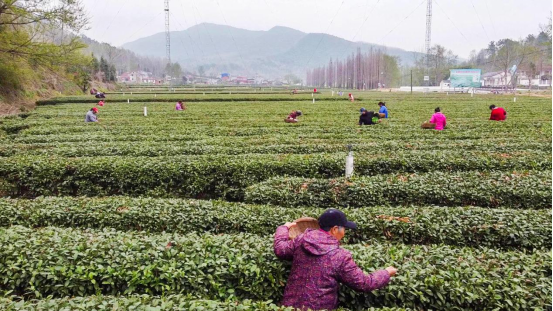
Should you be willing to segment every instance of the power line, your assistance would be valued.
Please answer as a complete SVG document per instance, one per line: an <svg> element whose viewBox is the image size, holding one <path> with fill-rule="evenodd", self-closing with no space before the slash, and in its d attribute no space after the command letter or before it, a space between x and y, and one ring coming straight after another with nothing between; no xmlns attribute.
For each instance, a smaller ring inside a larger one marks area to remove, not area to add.
<svg viewBox="0 0 553 311"><path fill-rule="evenodd" d="M122 4L119 8L119 9L106 28L102 34L103 35L100 37L104 37L103 36L107 31L113 23L113 22L116 18L120 12L124 5ZM123 1L124 3L124 0Z"/></svg>
<svg viewBox="0 0 553 311"><path fill-rule="evenodd" d="M245 65L245 62L243 58L237 43L233 35L229 32L231 38L234 44L240 58L243 64ZM220 1L216 0L216 3L226 25L228 30L228 23L224 14L219 4L219 2ZM246 71L247 73L248 71L247 66L245 67Z"/></svg>
<svg viewBox="0 0 553 311"><path fill-rule="evenodd" d="M197 45L187 29L181 24L180 23L178 19L176 19L178 24L183 28L190 40L192 44L192 52L194 55L194 57L196 53L194 49L194 46L197 46L198 50L199 50L203 60L205 61L205 54L202 49L200 45ZM185 24L188 24L186 18L185 10L183 4L182 6L182 2L180 2L181 8L183 12L183 16Z"/></svg>
<svg viewBox="0 0 553 311"><path fill-rule="evenodd" d="M406 20L427 0L422 0L417 7L412 11L403 19L393 28L385 35L384 35L380 41L383 43L385 38L390 34Z"/></svg>
<svg viewBox="0 0 553 311"><path fill-rule="evenodd" d="M476 9L472 0L471 0L471 4L476 14L478 20L488 40L491 41L483 24Z"/></svg>
<svg viewBox="0 0 553 311"><path fill-rule="evenodd" d="M354 36L350 41L355 44L355 42L354 41L357 36L361 30L361 29L370 16L371 15L369 14L374 12L374 8L377 6L380 1L381 0L377 0L377 2L372 7L370 10L368 9L365 14L366 14L365 18L363 22L358 29ZM345 50L347 49L347 45L344 45L340 52L335 55L338 57L340 57Z"/></svg>
<svg viewBox="0 0 553 311"><path fill-rule="evenodd" d="M316 53L317 50L321 43L324 38L324 34L328 33L328 31L334 20L338 14L345 1L346 0L343 0L340 5L340 6L336 12L330 23L325 31L325 33L321 35L321 38L318 43L315 49L311 55L311 56L306 64L306 68L308 66L311 60Z"/></svg>
<svg viewBox="0 0 553 311"><path fill-rule="evenodd" d="M181 37L177 37L181 43L183 47L183 50L185 50L187 56L190 57L190 54L188 53L187 46L184 42ZM172 19L177 21L177 23L182 27L180 28L184 27L180 23L171 12Z"/></svg>
<svg viewBox="0 0 553 311"><path fill-rule="evenodd" d="M456 29L463 37L467 42L468 43L470 44L470 42L467 38L460 30L443 9L440 5L437 0L433 0L438 6L438 7L446 17Z"/></svg>
<svg viewBox="0 0 553 311"><path fill-rule="evenodd" d="M370 13L374 12L374 8L377 6L380 1L381 0L379 0L375 3L374 7L373 5L370 11L369 9L367 13L366 11L366 16L363 22L358 29L356 33L352 39L351 41L353 42L361 30L361 29L364 25L370 16Z"/></svg>
<svg viewBox="0 0 553 311"><path fill-rule="evenodd" d="M212 37L209 31L209 30L205 24L206 23L202 23L203 26L206 31L211 42L221 62L223 62L223 58L222 58ZM192 0L191 2L194 8L200 17L201 19L201 15L194 2ZM194 15L196 23L197 26L197 21L195 17ZM198 33L199 35L199 32Z"/></svg>
<svg viewBox="0 0 553 311"><path fill-rule="evenodd" d="M151 23L160 15L164 12L159 12L158 15L157 15L152 18L145 24L143 26L128 37L123 41L127 41L135 35L141 31L145 28ZM121 49L123 50L114 56L114 59L116 59L122 55L124 49Z"/></svg>
<svg viewBox="0 0 553 311"><path fill-rule="evenodd" d="M494 23L493 22L490 12L487 2L488 1L484 1L487 10L488 16L492 25L493 31L494 31L494 35L497 36L497 35Z"/></svg>

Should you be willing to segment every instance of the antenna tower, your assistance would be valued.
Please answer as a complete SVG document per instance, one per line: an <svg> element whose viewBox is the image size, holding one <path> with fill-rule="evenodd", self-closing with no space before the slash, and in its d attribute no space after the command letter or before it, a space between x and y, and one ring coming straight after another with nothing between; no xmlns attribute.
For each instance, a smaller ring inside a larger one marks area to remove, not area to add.
<svg viewBox="0 0 553 311"><path fill-rule="evenodd" d="M166 57L169 64L171 64L170 45L170 33L169 14L169 0L165 0L165 25L166 45Z"/></svg>
<svg viewBox="0 0 553 311"><path fill-rule="evenodd" d="M426 73L429 77L430 58L431 42L431 32L432 10L432 0L427 0L427 4L426 23L426 34L425 39L426 61ZM427 85L431 85L429 80Z"/></svg>

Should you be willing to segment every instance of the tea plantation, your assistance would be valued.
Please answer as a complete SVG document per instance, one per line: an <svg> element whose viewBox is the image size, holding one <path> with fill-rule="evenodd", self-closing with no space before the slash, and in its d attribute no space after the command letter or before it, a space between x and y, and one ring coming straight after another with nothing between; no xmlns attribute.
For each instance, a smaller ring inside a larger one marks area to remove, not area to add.
<svg viewBox="0 0 553 311"><path fill-rule="evenodd" d="M551 310L552 164L552 98L519 96L514 103L512 95L420 94L357 92L354 104L328 90L312 95L309 90L293 95L286 89L232 87L190 88L133 87L108 94L105 107L98 107L100 123L84 123L84 115L98 101L90 96L63 97L41 102L34 112L0 118L0 310L290 310L278 306L291 265L276 258L272 249L272 236L277 226L303 216L316 217L327 208L341 208L360 228L347 232L343 246L351 251L356 262L367 272L393 264L399 271L387 288L364 294L342 286L340 293L341 310ZM390 118L377 125L358 127L359 109L378 110L377 102L386 101ZM447 127L443 132L419 128L439 106L447 117ZM504 107L509 115L505 122L488 121L490 104ZM355 159L354 177L344 178L347 144L352 146ZM291 125L282 121L293 110L302 110L300 122ZM187 110L174 111L177 99L186 101Z"/></svg>

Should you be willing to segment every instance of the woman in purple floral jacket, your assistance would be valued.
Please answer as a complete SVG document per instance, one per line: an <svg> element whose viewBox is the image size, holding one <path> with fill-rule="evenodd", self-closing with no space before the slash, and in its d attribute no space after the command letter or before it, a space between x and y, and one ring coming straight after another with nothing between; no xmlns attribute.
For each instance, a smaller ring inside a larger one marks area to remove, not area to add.
<svg viewBox="0 0 553 311"><path fill-rule="evenodd" d="M277 228L274 241L274 252L279 259L292 260L292 268L287 283L282 301L282 306L289 306L305 310L329 310L336 309L338 305L338 296L339 282L344 284L355 290L366 292L385 287L396 273L396 269L392 267L376 271L370 274L365 274L355 263L350 252L340 247L338 242L345 236L345 228L354 229L358 228L355 223L348 221L344 213L335 209L331 209L324 212L319 219L320 229L307 229L304 233L292 240L289 239L289 228L296 223L288 223Z"/></svg>

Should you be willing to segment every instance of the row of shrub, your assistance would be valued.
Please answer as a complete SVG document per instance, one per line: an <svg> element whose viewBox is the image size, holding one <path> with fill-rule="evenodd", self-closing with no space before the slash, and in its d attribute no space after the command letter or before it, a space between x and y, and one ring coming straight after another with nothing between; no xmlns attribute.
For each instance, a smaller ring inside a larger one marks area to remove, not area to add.
<svg viewBox="0 0 553 311"><path fill-rule="evenodd" d="M182 94L173 93L169 94L161 94L155 97L151 94L147 96L143 95L114 95L108 96L104 100L110 103L127 103L127 99L132 103L153 103L174 102L182 98L186 102L259 102L300 101L304 102L311 100L311 96L303 95L299 95L291 96L287 94L257 94L261 96L254 96L255 93L250 94L240 93L229 95L228 93L218 94L206 94L205 97L200 94ZM88 98L79 98L65 97L42 100L38 100L36 103L37 106L41 106L63 104L69 104L96 103L100 100L92 96ZM348 101L348 97L339 97L321 96L316 100L337 101Z"/></svg>
<svg viewBox="0 0 553 311"><path fill-rule="evenodd" d="M293 311L296 309L289 307L283 307L272 301L253 301L249 300L239 301L219 301L193 298L189 295L181 295L177 294L164 296L134 295L116 297L112 296L92 296L67 298L52 298L24 300L17 299L17 296L11 299L5 298L0 298L0 304L5 311L56 311L81 310L85 311L98 310L124 310L147 311L159 311L172 310L176 311L189 310L216 311ZM368 308L363 310L370 311L406 311L409 309L399 308ZM347 309L340 308L336 311L346 311Z"/></svg>
<svg viewBox="0 0 553 311"><path fill-rule="evenodd" d="M167 141L112 141L107 136L105 140L96 137L94 145L87 141L55 141L47 143L19 143L7 142L0 145L0 156L31 155L44 155L70 157L108 156L173 156L215 154L228 155L251 154L283 154L290 153L297 154L332 153L345 152L344 142L310 142L299 144L288 143L284 142L260 144L256 139L235 139L223 144L218 138L218 143L209 139L199 142L195 140L168 143ZM377 153L375 150L377 146L373 143L360 142L354 145L356 152L356 157L363 161L363 157L380 158L404 158L412 159L419 155L438 162L471 162L467 169L471 169L475 164L483 167L492 168L539 168L544 169L551 168L551 145L543 144L539 146L528 144L528 150L515 144L499 146L495 144L477 146L478 151L461 152L457 149L451 148L461 148L467 145L444 144L435 146L428 143L411 146L407 144L379 144ZM237 145L243 142L247 145Z"/></svg>
<svg viewBox="0 0 553 311"><path fill-rule="evenodd" d="M289 209L270 206L252 205L214 201L117 197L94 198L47 197L32 200L10 199L0 199L0 226L20 225L34 228L47 226L93 228L112 228L123 231L174 232L172 233L209 232L215 234L231 234L243 232L266 236L273 234L276 228L286 222L306 216L317 218L325 210L321 208L297 208ZM395 243L416 244L439 244L506 249L525 249L529 250L550 248L552 231L551 210L518 210L459 207L442 208L438 207L376 207L366 208L343 209L350 219L358 224L358 230L348 231L346 243L366 243L370 241L390 241Z"/></svg>
<svg viewBox="0 0 553 311"><path fill-rule="evenodd" d="M425 173L379 175L370 177L326 179L309 179L294 177L277 177L248 187L245 194L245 201L249 203L264 204L272 204L291 207L304 206L330 207L334 206L355 207L385 205L425 205L458 206L468 205L486 207L500 207L530 209L551 209L552 194L551 189L551 171L511 172L444 172L438 171Z"/></svg>
<svg viewBox="0 0 553 311"><path fill-rule="evenodd" d="M184 235L170 234L148 235L137 232L125 233L112 230L97 231L91 230L84 231L49 227L38 230L15 226L0 231L0 291L28 298L98 295L122 295L137 294L164 295L185 293L197 297L214 300L243 299L280 301L291 264L276 259L272 247L272 239L242 234L232 235ZM490 249L457 248L448 246L420 246L375 244L347 246L357 263L367 272L390 265L396 266L399 272L387 288L370 293L356 293L344 286L340 293L340 301L344 307L355 309L380 306L425 309L469 309L476 310L509 309L517 310L544 309L551 306L551 251L540 251L527 254L520 252L500 252Z"/></svg>
<svg viewBox="0 0 553 311"><path fill-rule="evenodd" d="M69 195L77 196L140 195L154 196L221 197L233 200L242 200L245 188L274 176L291 176L321 178L330 178L344 176L344 156L340 154L314 154L310 155L253 155L231 156L216 155L184 158L166 157L161 158L123 157L61 158L54 157L26 156L5 158L0 163L0 193L12 196ZM324 181L310 182L312 188L299 194L288 195L291 189L281 186L278 194L271 193L276 191L273 187L282 182L278 179L250 188L248 199L252 202L281 202L282 196L291 196L282 202L292 206L301 205L335 204L356 206L397 203L496 206L531 206L543 209L544 199L551 200L550 187L547 196L545 183L551 180L551 173L531 171L520 176L516 173L495 174L439 172L418 179L413 177L409 183L396 183L399 178L408 178L409 175L400 175L396 178L385 176L359 180L363 189L374 189L374 195L364 190L363 198L355 198L351 205L348 198L328 201L328 195L311 197L311 193L326 191L333 187L328 186L315 190L314 185L328 183ZM472 158L429 156L422 154L403 153L395 157L356 157L355 171L357 175L375 175L396 172L448 171L535 168L542 169L552 164L546 160L526 161L522 157L517 161L504 161L499 158L476 157ZM465 200L463 195L455 193L445 193L450 200L423 199L431 195L425 188L437 188L442 193L448 183L464 189L450 189L456 191L474 192L478 200ZM377 189L379 183L394 185L409 185L408 193L416 193L411 197L402 192L398 197ZM495 194L500 190L506 192L498 197L522 201L494 201ZM299 179L288 180L295 185L304 183ZM512 174L512 180L495 180L497 175L501 179L509 179ZM461 183L465 183L472 188L461 187ZM510 184L522 187L508 188ZM480 189L487 182L488 188ZM490 189L497 182L498 188Z"/></svg>

